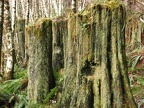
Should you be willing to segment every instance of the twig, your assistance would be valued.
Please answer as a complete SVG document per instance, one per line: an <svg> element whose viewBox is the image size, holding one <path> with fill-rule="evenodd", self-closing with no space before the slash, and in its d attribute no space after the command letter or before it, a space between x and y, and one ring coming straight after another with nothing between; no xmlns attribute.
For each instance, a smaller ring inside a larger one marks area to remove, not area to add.
<svg viewBox="0 0 144 108"><path fill-rule="evenodd" d="M140 21L144 23L144 20L141 18L140 17Z"/></svg>
<svg viewBox="0 0 144 108"><path fill-rule="evenodd" d="M138 1L140 0L134 0L137 2L144 6L144 2Z"/></svg>

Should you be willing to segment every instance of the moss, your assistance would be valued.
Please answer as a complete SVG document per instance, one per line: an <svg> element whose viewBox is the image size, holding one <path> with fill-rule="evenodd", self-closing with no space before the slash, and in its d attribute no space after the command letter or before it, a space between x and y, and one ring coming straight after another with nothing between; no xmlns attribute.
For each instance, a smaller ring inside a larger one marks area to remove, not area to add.
<svg viewBox="0 0 144 108"><path fill-rule="evenodd" d="M36 21L35 24L30 25L27 29L29 37L29 52L30 50L29 57L29 67L28 71L29 81L29 89L28 93L30 94L29 96L29 100L31 104L39 102L40 103L44 101L42 100L46 97L50 90L51 89L55 86L55 82L52 71L52 20L51 20L47 18L41 18Z"/></svg>
<svg viewBox="0 0 144 108"><path fill-rule="evenodd" d="M74 38L76 37L76 28L75 30L76 26L76 15L72 15L74 16L71 16L71 18L69 18L68 24L69 22L68 27L68 28L70 31L74 31L72 32L70 32L73 39Z"/></svg>
<svg viewBox="0 0 144 108"><path fill-rule="evenodd" d="M37 103L38 104L34 104L27 106L30 108L46 108L46 105Z"/></svg>
<svg viewBox="0 0 144 108"><path fill-rule="evenodd" d="M34 24L30 24L27 28L26 26L26 37L29 33L28 34L29 31L35 35L37 41L38 39L41 40L46 34L45 33L50 31L47 31L47 28L50 27L51 27L52 23L52 22L53 21L48 18L41 18L37 20L36 21Z"/></svg>
<svg viewBox="0 0 144 108"><path fill-rule="evenodd" d="M25 26L25 39L28 43L30 35L33 31L33 28L34 24L33 23L29 24L26 28Z"/></svg>
<svg viewBox="0 0 144 108"><path fill-rule="evenodd" d="M122 7L123 8L124 8L124 4L123 4L119 2L115 2L111 1L107 3L108 8L113 11L114 10ZM122 8L121 10L123 10Z"/></svg>
<svg viewBox="0 0 144 108"><path fill-rule="evenodd" d="M50 25L51 28L52 22L53 21L47 18L40 18L42 19L38 19L35 24L34 27L35 27L34 32L34 33L37 37L35 38L39 39L43 38L45 36L46 30L48 33L49 31L48 32L47 29Z"/></svg>

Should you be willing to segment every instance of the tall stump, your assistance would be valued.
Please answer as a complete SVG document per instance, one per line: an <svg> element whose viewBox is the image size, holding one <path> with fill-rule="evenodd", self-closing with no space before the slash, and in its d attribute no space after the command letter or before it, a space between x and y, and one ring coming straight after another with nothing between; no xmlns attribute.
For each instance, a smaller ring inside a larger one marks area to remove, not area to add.
<svg viewBox="0 0 144 108"><path fill-rule="evenodd" d="M29 37L29 58L28 77L28 94L29 102L30 104L43 103L43 101L46 97L47 95L54 86L55 85L54 78L52 70L52 22L50 19L46 19L39 19L34 25L30 25L26 30Z"/></svg>
<svg viewBox="0 0 144 108"><path fill-rule="evenodd" d="M92 6L86 10L81 14L72 15L68 22L68 36L65 42L67 46L64 53L65 57L64 76L64 80L62 96L59 103L58 107L61 108L136 108L136 106L130 89L127 71L126 57L125 50L125 8L120 4L114 2L110 2L107 4L97 4Z"/></svg>

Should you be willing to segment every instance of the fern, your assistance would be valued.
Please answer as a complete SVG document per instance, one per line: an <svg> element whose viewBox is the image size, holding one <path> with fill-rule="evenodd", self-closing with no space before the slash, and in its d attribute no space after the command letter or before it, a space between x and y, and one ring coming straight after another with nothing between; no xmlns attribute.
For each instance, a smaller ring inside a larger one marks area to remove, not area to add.
<svg viewBox="0 0 144 108"><path fill-rule="evenodd" d="M139 56L135 56L132 62L132 65L131 70L134 71L134 70L136 66L136 65L140 59L141 58L140 54Z"/></svg>
<svg viewBox="0 0 144 108"><path fill-rule="evenodd" d="M58 91L58 87L54 87L53 90L52 88L50 93L49 93L44 101L44 104L48 103L50 100L51 99L55 96Z"/></svg>
<svg viewBox="0 0 144 108"><path fill-rule="evenodd" d="M15 67L15 71L14 78L16 79L23 78L27 78L28 77L27 73L27 69L21 68L16 65Z"/></svg>
<svg viewBox="0 0 144 108"><path fill-rule="evenodd" d="M18 108L28 108L28 98L26 94L18 94L17 96L19 100L20 101L16 102L15 106L13 107Z"/></svg>
<svg viewBox="0 0 144 108"><path fill-rule="evenodd" d="M20 91L22 86L23 86L24 82L25 84L26 79L18 78L20 79L15 79L6 81L1 84L0 87L0 101L7 102L11 103L13 99L14 100L16 101L15 108L28 108L26 107L28 103L27 94L28 93L23 93L27 91ZM17 98L18 99L15 99L15 95Z"/></svg>
<svg viewBox="0 0 144 108"><path fill-rule="evenodd" d="M144 88L144 79L138 78L137 76L137 80Z"/></svg>
<svg viewBox="0 0 144 108"><path fill-rule="evenodd" d="M18 92L18 91L21 87L23 85L22 80L24 79L12 79L14 80L9 80L4 82L1 86L0 91L6 91L8 93L13 94L17 92Z"/></svg>
<svg viewBox="0 0 144 108"><path fill-rule="evenodd" d="M15 68L14 78L16 79L8 80L0 84L0 103L2 102L6 102L10 103L14 100L16 102L14 106L14 108L28 108L28 104L27 91L24 86L26 84L27 84L27 69L21 68L16 65ZM24 90L23 88L24 87Z"/></svg>

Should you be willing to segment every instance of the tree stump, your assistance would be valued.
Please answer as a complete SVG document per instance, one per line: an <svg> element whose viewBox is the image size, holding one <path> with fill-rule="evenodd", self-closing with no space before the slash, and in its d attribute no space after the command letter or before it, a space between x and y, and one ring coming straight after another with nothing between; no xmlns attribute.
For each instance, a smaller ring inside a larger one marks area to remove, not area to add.
<svg viewBox="0 0 144 108"><path fill-rule="evenodd" d="M120 3L110 2L106 4L96 4L87 9L81 13L74 15L72 15L68 21L68 36L65 42L67 46L64 52L65 58L64 58L66 62L64 66L64 81L62 95L59 103L58 108L137 108L130 90L127 68L125 49L125 8Z"/></svg>
<svg viewBox="0 0 144 108"><path fill-rule="evenodd" d="M33 25L31 25L26 28L26 32L29 37L29 46L28 44L29 49L27 50L29 50L28 55L29 53L29 59L28 76L28 96L30 105L38 103L43 103L43 101L46 97L47 95L50 91L55 85L54 76L53 77L52 66L52 22L50 19L44 18L45 19L40 19Z"/></svg>

